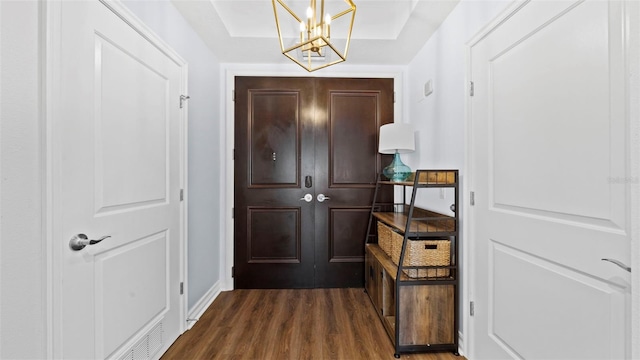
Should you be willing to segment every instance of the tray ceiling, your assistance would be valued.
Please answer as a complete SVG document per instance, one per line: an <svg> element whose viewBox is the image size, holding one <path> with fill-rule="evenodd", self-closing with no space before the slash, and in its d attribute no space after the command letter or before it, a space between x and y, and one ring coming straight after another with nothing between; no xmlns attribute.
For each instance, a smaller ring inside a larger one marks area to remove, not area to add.
<svg viewBox="0 0 640 360"><path fill-rule="evenodd" d="M409 63L460 0L354 0L357 9L347 64L378 64L401 65ZM172 0L173 3L222 63L287 64L291 62L281 54L276 29L272 3L270 0ZM308 6L309 0L284 0L294 10ZM342 1L326 0L327 6L336 5Z"/></svg>

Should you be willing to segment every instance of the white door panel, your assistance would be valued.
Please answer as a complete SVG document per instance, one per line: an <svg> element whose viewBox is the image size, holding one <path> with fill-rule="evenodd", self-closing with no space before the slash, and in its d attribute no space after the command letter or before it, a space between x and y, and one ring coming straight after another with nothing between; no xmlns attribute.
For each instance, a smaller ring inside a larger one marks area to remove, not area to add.
<svg viewBox="0 0 640 360"><path fill-rule="evenodd" d="M624 349L612 349L604 344L617 344L620 338L624 338L624 319L620 310L625 308L625 300L624 289L609 281L603 281L550 261L492 241L488 257L493 265L489 275L489 296L494 298L489 302L488 316L490 333L494 341L504 348L509 349L514 357L528 359L609 359L614 354L622 355ZM589 347L589 352L581 352L583 347Z"/></svg>
<svg viewBox="0 0 640 360"><path fill-rule="evenodd" d="M471 295L476 309L472 322L474 358L581 359L623 358L629 355L630 273L600 259L611 258L630 264L629 209L629 186L614 180L627 178L629 149L625 134L629 121L626 110L624 3L615 1L532 1L523 4L471 45L471 77L476 91L470 102L471 158L471 186L475 193L475 206L470 207L474 284Z"/></svg>
<svg viewBox="0 0 640 360"><path fill-rule="evenodd" d="M95 276L96 320L97 338L104 339L104 353L110 353L128 340L148 323L150 319L158 321L169 310L170 304L167 286L169 282L168 259L168 234L165 231L95 255L93 260L95 264Z"/></svg>
<svg viewBox="0 0 640 360"><path fill-rule="evenodd" d="M160 357L158 351L169 346L182 331L180 290L181 272L181 206L179 196L181 184L181 112L179 104L183 75L182 65L99 1L65 2L58 3L60 14L60 47L56 64L59 83L56 99L58 107L52 127L54 162L54 232L56 245L61 247L61 290L59 294L60 330L54 344L57 356L67 359L130 357L144 343L147 352L145 358ZM82 232L92 239L106 235L112 237L78 251L69 249L69 238Z"/></svg>
<svg viewBox="0 0 640 360"><path fill-rule="evenodd" d="M170 125L168 107L171 102L169 79L157 70L164 70L165 65L139 59L100 36L96 36L96 56L100 61L100 67L96 69L95 79L96 113L96 190L98 211L117 208L138 206L161 202L167 202L168 176L167 158L169 149L167 139ZM126 187L120 186L124 178L128 182ZM132 83L136 85L123 87L122 84Z"/></svg>

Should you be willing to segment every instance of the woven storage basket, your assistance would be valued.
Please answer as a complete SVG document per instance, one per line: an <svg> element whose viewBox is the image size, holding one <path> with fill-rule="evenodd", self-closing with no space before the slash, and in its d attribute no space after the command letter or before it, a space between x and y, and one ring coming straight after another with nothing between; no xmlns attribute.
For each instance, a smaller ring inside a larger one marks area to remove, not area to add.
<svg viewBox="0 0 640 360"><path fill-rule="evenodd" d="M405 251L404 266L446 266L450 265L450 240L442 239L444 240L408 240ZM449 269L406 269L402 271L408 276L412 278L439 277L448 277L450 273ZM402 247L403 235L392 231L391 237L392 239L392 252L391 257L395 264L398 265Z"/></svg>
<svg viewBox="0 0 640 360"><path fill-rule="evenodd" d="M394 233L391 228L387 226L381 222L377 222L378 238L378 244L383 251L389 256L391 257L393 252L392 249L392 234Z"/></svg>

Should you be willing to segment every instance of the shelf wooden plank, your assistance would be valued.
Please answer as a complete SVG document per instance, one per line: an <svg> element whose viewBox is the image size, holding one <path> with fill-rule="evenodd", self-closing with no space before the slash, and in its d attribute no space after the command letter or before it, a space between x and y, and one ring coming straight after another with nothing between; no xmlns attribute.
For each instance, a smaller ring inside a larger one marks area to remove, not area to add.
<svg viewBox="0 0 640 360"><path fill-rule="evenodd" d="M418 186L437 186L456 185L456 171L450 170L420 170L417 172L413 172L407 180L402 182L380 181L380 183L393 185L416 186L415 179L417 173L419 177Z"/></svg>
<svg viewBox="0 0 640 360"><path fill-rule="evenodd" d="M366 246L369 251L377 260L389 275L395 282L397 273L397 266L393 262L389 256L376 244L366 244Z"/></svg>
<svg viewBox="0 0 640 360"><path fill-rule="evenodd" d="M429 233L446 233L455 231L455 219L452 217L420 209L414 209L414 218L433 218L428 220L411 220L409 232L412 233L424 233L425 235L429 235ZM408 216L408 213L392 212L373 212L374 217L404 234Z"/></svg>

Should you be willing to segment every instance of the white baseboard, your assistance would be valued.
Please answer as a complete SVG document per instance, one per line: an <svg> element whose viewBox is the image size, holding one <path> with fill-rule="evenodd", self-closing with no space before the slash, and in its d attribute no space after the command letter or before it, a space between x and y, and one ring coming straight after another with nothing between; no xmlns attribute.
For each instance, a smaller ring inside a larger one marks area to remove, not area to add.
<svg viewBox="0 0 640 360"><path fill-rule="evenodd" d="M458 334L459 339L458 340L458 351L461 356L465 356L465 350L464 337L463 333L459 331Z"/></svg>
<svg viewBox="0 0 640 360"><path fill-rule="evenodd" d="M187 318L187 330L190 330L213 302L221 292L221 285L220 281L215 283L189 311Z"/></svg>

